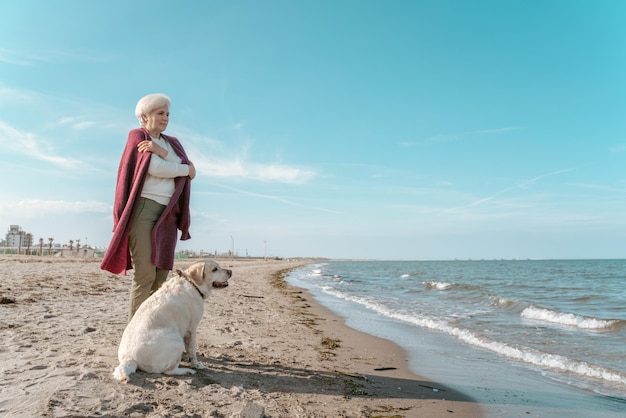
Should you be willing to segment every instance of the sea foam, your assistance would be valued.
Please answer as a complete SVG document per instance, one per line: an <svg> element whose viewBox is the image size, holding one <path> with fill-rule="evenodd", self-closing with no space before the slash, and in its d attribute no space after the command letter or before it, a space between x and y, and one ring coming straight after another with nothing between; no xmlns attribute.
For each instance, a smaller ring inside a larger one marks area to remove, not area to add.
<svg viewBox="0 0 626 418"><path fill-rule="evenodd" d="M374 299L348 295L331 287L323 286L322 291L341 299L362 305L368 309L388 318L415 325L424 328L440 331L452 336L467 344L482 348L514 360L540 367L598 379L626 386L626 376L622 373L582 361L578 361L564 356L544 352L520 345L514 346L499 341L495 341L465 329L457 327L444 320L433 318L421 317L407 313L402 313L378 303ZM585 322L589 327L594 322L590 320Z"/></svg>
<svg viewBox="0 0 626 418"><path fill-rule="evenodd" d="M564 313L537 307L531 306L524 309L521 313L521 317L527 319L552 323L574 327L582 329L599 330L604 330L612 328L619 324L621 320L609 319L603 319L583 316L570 313Z"/></svg>
<svg viewBox="0 0 626 418"><path fill-rule="evenodd" d="M427 289L443 290L447 290L454 286L453 285L452 283L441 282L433 281L426 281L428 282L423 282Z"/></svg>

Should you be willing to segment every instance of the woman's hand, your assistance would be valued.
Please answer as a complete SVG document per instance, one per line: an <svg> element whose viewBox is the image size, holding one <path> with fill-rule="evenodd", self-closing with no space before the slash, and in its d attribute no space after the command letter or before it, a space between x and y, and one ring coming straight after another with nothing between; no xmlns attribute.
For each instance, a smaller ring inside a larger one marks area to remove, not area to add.
<svg viewBox="0 0 626 418"><path fill-rule="evenodd" d="M150 152L157 155L164 159L168 156L168 151L153 141L149 140L145 140L140 142L137 147L139 152Z"/></svg>
<svg viewBox="0 0 626 418"><path fill-rule="evenodd" d="M189 175L190 179L194 179L196 175L196 171L195 167L191 161L188 162L189 170Z"/></svg>

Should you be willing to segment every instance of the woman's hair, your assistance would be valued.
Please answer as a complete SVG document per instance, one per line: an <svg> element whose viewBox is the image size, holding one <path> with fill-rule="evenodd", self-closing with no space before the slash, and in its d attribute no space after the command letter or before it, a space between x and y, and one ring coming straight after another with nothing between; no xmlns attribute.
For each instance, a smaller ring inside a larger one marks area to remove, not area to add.
<svg viewBox="0 0 626 418"><path fill-rule="evenodd" d="M170 107L171 102L168 96L162 94L156 93L158 94L150 94L143 97L137 103L135 111L135 115L139 121L140 125L143 126L145 125L145 121L143 120L142 115L147 115L155 109L161 107L165 106Z"/></svg>

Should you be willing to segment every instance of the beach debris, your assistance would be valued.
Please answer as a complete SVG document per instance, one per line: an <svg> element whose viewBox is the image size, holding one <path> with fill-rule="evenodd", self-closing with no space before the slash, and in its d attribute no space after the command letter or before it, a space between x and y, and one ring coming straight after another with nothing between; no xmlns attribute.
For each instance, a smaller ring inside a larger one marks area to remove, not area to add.
<svg viewBox="0 0 626 418"><path fill-rule="evenodd" d="M397 370L397 368L395 367L379 367L374 369L376 371L384 371L393 370Z"/></svg>
<svg viewBox="0 0 626 418"><path fill-rule="evenodd" d="M434 392L445 392L445 390L444 389L436 388L431 386L420 384L419 385L419 386L430 389Z"/></svg>
<svg viewBox="0 0 626 418"><path fill-rule="evenodd" d="M321 360L328 360L336 356L338 354L332 350L334 350L340 347L339 340L334 339L323 336L321 338L321 344L324 349L319 349L318 352Z"/></svg>
<svg viewBox="0 0 626 418"><path fill-rule="evenodd" d="M405 416L401 414L389 415L374 415L374 413L387 413L404 412L413 409L413 407L398 407L390 405L380 405L375 408L371 410L369 416L373 418L375 417L386 418L401 418Z"/></svg>
<svg viewBox="0 0 626 418"><path fill-rule="evenodd" d="M3 298L0 298L0 304L14 304L17 302L14 299L5 297L1 297Z"/></svg>
<svg viewBox="0 0 626 418"><path fill-rule="evenodd" d="M328 349L335 349L341 346L339 345L340 340L327 337L323 336L321 339L321 345Z"/></svg>

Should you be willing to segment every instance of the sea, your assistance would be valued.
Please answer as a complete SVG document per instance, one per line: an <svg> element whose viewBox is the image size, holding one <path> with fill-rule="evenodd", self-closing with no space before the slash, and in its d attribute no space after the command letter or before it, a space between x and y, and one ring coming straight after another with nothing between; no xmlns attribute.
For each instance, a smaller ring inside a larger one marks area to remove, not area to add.
<svg viewBox="0 0 626 418"><path fill-rule="evenodd" d="M292 271L286 279L291 284L308 290L318 302L345 319L347 325L360 331L395 342L407 352L410 369L415 373L458 390L484 405L488 417L626 417L626 260L475 260L427 261L323 261Z"/></svg>

